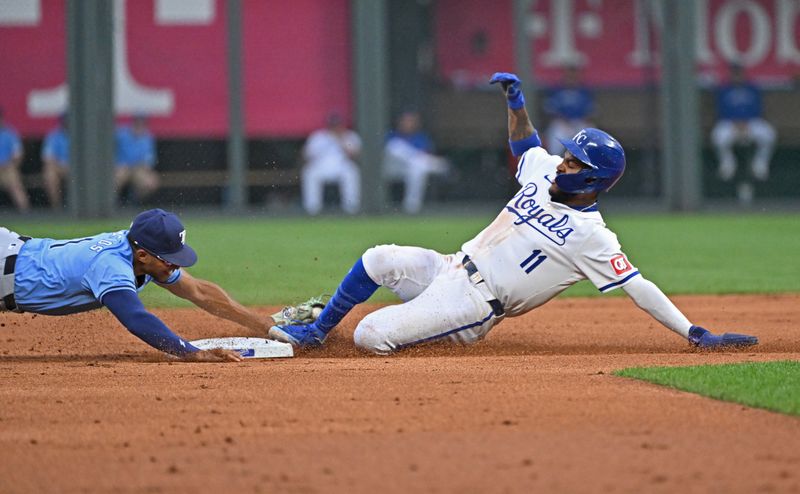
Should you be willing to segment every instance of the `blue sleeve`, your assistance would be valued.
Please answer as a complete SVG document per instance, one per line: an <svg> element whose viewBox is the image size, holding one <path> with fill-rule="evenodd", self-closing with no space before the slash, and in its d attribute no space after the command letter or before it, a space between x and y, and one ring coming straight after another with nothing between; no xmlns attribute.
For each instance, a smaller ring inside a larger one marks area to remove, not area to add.
<svg viewBox="0 0 800 494"><path fill-rule="evenodd" d="M420 149L430 153L434 152L434 146L433 141L429 135L425 133L420 133Z"/></svg>
<svg viewBox="0 0 800 494"><path fill-rule="evenodd" d="M130 332L154 348L176 356L183 356L200 350L175 334L157 317L147 311L136 294L128 290L115 290L106 293L101 301Z"/></svg>
<svg viewBox="0 0 800 494"><path fill-rule="evenodd" d="M48 159L55 158L54 140L54 136L52 134L48 134L45 138L42 147L41 155L42 159Z"/></svg>
<svg viewBox="0 0 800 494"><path fill-rule="evenodd" d="M591 115L594 111L594 93L587 89L585 91L584 112L583 116L585 117Z"/></svg>
<svg viewBox="0 0 800 494"><path fill-rule="evenodd" d="M543 108L545 112L550 115L554 115L558 113L558 102L557 98L558 94L556 90L552 88L547 91L546 97L544 101Z"/></svg>
<svg viewBox="0 0 800 494"><path fill-rule="evenodd" d="M126 149L125 134L124 129L118 128L115 132L115 162L117 165L126 163Z"/></svg>
<svg viewBox="0 0 800 494"><path fill-rule="evenodd" d="M16 152L21 151L22 147L21 139L20 138L18 133L13 129L10 130L11 135L12 143L13 150Z"/></svg>
<svg viewBox="0 0 800 494"><path fill-rule="evenodd" d="M523 155L528 149L541 146L541 141L538 135L538 132L534 130L533 134L526 138L517 141L513 141L509 139L509 143L512 154L516 157Z"/></svg>
<svg viewBox="0 0 800 494"><path fill-rule="evenodd" d="M148 165L153 166L155 163L155 141L154 137L149 133L146 137L144 162L145 161Z"/></svg>
<svg viewBox="0 0 800 494"><path fill-rule="evenodd" d="M95 298L101 301L106 293L113 290L127 290L136 294L137 288L133 272L132 266L121 257L116 256L111 252L104 251L98 254L86 271L83 277L82 284L91 291Z"/></svg>

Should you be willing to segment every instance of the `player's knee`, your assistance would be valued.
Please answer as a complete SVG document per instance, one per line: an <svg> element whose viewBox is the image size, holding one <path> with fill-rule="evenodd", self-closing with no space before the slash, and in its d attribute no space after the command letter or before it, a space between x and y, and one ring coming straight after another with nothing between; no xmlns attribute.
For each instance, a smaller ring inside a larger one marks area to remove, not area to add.
<svg viewBox="0 0 800 494"><path fill-rule="evenodd" d="M381 245L368 249L362 256L362 261L366 270L378 285L386 286L388 281L385 277L394 271L394 267L397 250L397 246L393 244L389 245Z"/></svg>
<svg viewBox="0 0 800 494"><path fill-rule="evenodd" d="M358 325L354 333L354 342L357 347L363 350L380 355L386 355L392 353L392 349L388 344L385 332L381 331L379 327L367 316Z"/></svg>

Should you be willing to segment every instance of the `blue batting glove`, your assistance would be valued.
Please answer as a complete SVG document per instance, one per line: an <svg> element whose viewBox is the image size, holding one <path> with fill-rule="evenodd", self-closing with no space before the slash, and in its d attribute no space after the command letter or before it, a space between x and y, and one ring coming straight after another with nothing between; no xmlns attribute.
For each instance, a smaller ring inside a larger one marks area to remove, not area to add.
<svg viewBox="0 0 800 494"><path fill-rule="evenodd" d="M758 337L734 333L725 333L721 335L716 335L712 333L704 328L697 326L690 327L688 339L691 343L700 348L742 347L756 345L758 342Z"/></svg>
<svg viewBox="0 0 800 494"><path fill-rule="evenodd" d="M525 101L524 96L520 88L521 81L515 74L511 73L497 72L492 77L489 82L491 84L500 83L506 95L508 107L514 110L519 110L525 106Z"/></svg>

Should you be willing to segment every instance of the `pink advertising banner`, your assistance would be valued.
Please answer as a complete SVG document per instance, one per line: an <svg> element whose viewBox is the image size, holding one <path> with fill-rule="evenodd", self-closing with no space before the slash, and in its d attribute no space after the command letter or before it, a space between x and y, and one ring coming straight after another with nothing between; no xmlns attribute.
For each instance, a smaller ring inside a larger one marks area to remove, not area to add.
<svg viewBox="0 0 800 494"><path fill-rule="evenodd" d="M658 39L663 20L658 10L658 3L650 0L539 0L533 2L524 22L531 40L532 62L537 81L546 84L555 83L560 77L564 66L577 66L583 69L585 82L595 85L628 86L640 85L658 76ZM744 65L755 78L766 83L782 83L800 75L800 3L796 0L693 0L680 3L694 10L697 34L694 53L686 53L696 59L699 81L712 83L725 75L728 61L736 61ZM438 0L435 5L435 23L437 64L441 78L458 87L471 87L485 84L492 72L514 70L512 0Z"/></svg>
<svg viewBox="0 0 800 494"><path fill-rule="evenodd" d="M151 127L159 136L224 136L228 126L225 3L220 0L115 0L114 64L115 104L117 112L122 117L140 112L151 115ZM348 118L351 106L349 0L295 0L288 2L244 0L243 12L245 118L247 133L252 136L305 136L309 131L322 125L328 113L336 110ZM65 0L33 0L24 2L4 2L0 17L0 65L4 68L0 83L0 105L5 109L6 121L25 135L41 135L48 131L67 104Z"/></svg>
<svg viewBox="0 0 800 494"><path fill-rule="evenodd" d="M122 117L140 112L152 115L151 126L160 137L223 137L228 129L225 1L221 0L114 0L114 72L115 110ZM246 132L253 137L303 137L322 124L328 112L337 111L350 119L352 107L350 0L243 0L244 78ZM658 77L657 40L662 21L651 0L536 0L524 20L531 42L536 79L545 85L557 81L566 64L583 67L586 81L592 85L637 86ZM5 109L6 121L29 137L40 136L50 129L67 104L65 0L32 0L4 3L0 13L0 105ZM783 83L800 75L800 0L695 0L682 3L695 9L698 30L694 53L700 81L711 83L723 76L727 60L738 60L761 82ZM492 71L513 69L512 0L437 0L432 3L436 70L442 81L457 87L484 86Z"/></svg>

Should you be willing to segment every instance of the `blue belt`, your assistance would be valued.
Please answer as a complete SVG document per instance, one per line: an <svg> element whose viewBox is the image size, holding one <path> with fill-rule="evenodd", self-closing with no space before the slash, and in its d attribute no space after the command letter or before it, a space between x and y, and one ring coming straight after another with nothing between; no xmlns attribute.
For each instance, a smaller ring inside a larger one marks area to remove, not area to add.
<svg viewBox="0 0 800 494"><path fill-rule="evenodd" d="M470 278L476 284L485 283L485 282L479 272L477 267L467 254L465 255L462 261L462 263ZM494 299L486 301L491 307L496 317L502 317L505 313L502 303L498 299Z"/></svg>

